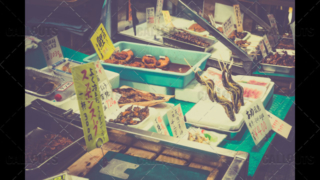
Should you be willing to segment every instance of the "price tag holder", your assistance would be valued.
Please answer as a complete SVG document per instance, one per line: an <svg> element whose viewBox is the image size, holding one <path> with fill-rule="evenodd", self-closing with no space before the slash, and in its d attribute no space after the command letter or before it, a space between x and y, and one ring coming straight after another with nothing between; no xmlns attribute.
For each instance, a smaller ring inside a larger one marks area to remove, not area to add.
<svg viewBox="0 0 320 180"><path fill-rule="evenodd" d="M279 119L279 118L267 111L267 114L269 118L270 122L272 126L272 129L277 133L286 139L288 139L288 137L292 128L293 127L284 121Z"/></svg>
<svg viewBox="0 0 320 180"><path fill-rule="evenodd" d="M109 37L107 32L105 28L102 23L101 23L96 30L90 39L91 42L95 50L98 55L100 60L105 60L110 58L110 57L113 53L115 49L115 48L110 38Z"/></svg>
<svg viewBox="0 0 320 180"><path fill-rule="evenodd" d="M272 49L272 48L267 37L267 35L264 35L263 38L263 40L267 48L268 52L269 53L273 52Z"/></svg>
<svg viewBox="0 0 320 180"><path fill-rule="evenodd" d="M262 39L259 44L259 47L262 53L263 58L267 57L267 53Z"/></svg>
<svg viewBox="0 0 320 180"><path fill-rule="evenodd" d="M182 111L181 106L179 103L178 105L174 107L167 112L168 119L173 135L173 137L175 137L179 138L186 133L187 133L186 125L185 124L184 117Z"/></svg>
<svg viewBox="0 0 320 180"><path fill-rule="evenodd" d="M157 116L153 119L153 123L155 128L159 134L168 135L169 137L169 134L166 126L163 120L160 115L159 113L158 116Z"/></svg>
<svg viewBox="0 0 320 180"><path fill-rule="evenodd" d="M154 26L154 19L155 21L154 16L154 7L150 7L152 8L146 8L146 19L147 27L149 28L153 28Z"/></svg>
<svg viewBox="0 0 320 180"><path fill-rule="evenodd" d="M165 23L165 25L169 25L167 24L171 23L171 17L169 11L165 10L167 11L162 11Z"/></svg>
<svg viewBox="0 0 320 180"><path fill-rule="evenodd" d="M213 27L216 27L216 24L212 14L209 14L208 16Z"/></svg>
<svg viewBox="0 0 320 180"><path fill-rule="evenodd" d="M234 13L236 18L236 22L237 32L242 32L243 30L243 24L241 14L240 8L239 4L235 4L234 6L233 4L234 9Z"/></svg>
<svg viewBox="0 0 320 180"><path fill-rule="evenodd" d="M84 136L88 152L96 148L99 148L103 144L109 141L106 127L106 123L100 94L99 81L98 83L97 73L94 62L84 64L72 67L72 75L76 94L78 101L79 108L82 126L83 128Z"/></svg>
<svg viewBox="0 0 320 180"><path fill-rule="evenodd" d="M41 47L43 51L46 61L48 67L51 66L57 62L63 59L64 57L62 53L61 47L58 40L57 36L55 36L45 41L41 42Z"/></svg>
<svg viewBox="0 0 320 180"><path fill-rule="evenodd" d="M232 16L231 16L222 24L223 30L223 31L226 37L230 37L228 36L235 30L234 25L232 18Z"/></svg>
<svg viewBox="0 0 320 180"><path fill-rule="evenodd" d="M243 111L243 117L250 133L254 141L255 145L258 145L261 141L269 132L272 128L271 124L268 117L267 113L260 99L257 99L257 100L251 103L245 111Z"/></svg>

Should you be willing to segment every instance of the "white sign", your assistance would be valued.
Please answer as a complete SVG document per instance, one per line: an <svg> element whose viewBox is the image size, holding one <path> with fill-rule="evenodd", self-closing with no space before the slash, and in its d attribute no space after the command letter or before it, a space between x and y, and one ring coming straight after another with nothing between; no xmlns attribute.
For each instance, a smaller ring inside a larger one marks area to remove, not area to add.
<svg viewBox="0 0 320 180"><path fill-rule="evenodd" d="M263 40L267 48L268 52L269 53L273 52L272 49L272 48L268 39L266 35L264 35L263 38Z"/></svg>
<svg viewBox="0 0 320 180"><path fill-rule="evenodd" d="M155 21L156 26L159 26L161 17L162 15L163 1L164 0L157 0L156 12L156 16Z"/></svg>
<svg viewBox="0 0 320 180"><path fill-rule="evenodd" d="M154 19L155 21L154 16L154 7L150 7L152 8L146 8L146 17L147 27L149 28L153 28L154 24Z"/></svg>
<svg viewBox="0 0 320 180"><path fill-rule="evenodd" d="M178 105L174 107L170 110L167 113L168 118L171 129L174 137L180 138L181 136L187 132L186 126L185 124L184 117L182 111L181 106L179 103Z"/></svg>
<svg viewBox="0 0 320 180"><path fill-rule="evenodd" d="M216 27L215 21L212 14L209 14L208 16L213 27Z"/></svg>
<svg viewBox="0 0 320 180"><path fill-rule="evenodd" d="M104 111L104 115L107 116L116 111L119 109L118 102L115 98L112 89L112 87L108 79L102 66L101 65L99 60L98 59L95 63L95 67L97 72L97 76L100 90L100 94L102 102L102 106Z"/></svg>
<svg viewBox="0 0 320 180"><path fill-rule="evenodd" d="M223 30L223 31L226 37L230 37L228 36L235 30L233 21L232 20L232 16L231 16L222 24Z"/></svg>
<svg viewBox="0 0 320 180"><path fill-rule="evenodd" d="M64 58L62 52L57 36L55 36L41 43L41 46L46 60L47 66L50 66L63 59Z"/></svg>
<svg viewBox="0 0 320 180"><path fill-rule="evenodd" d="M243 24L241 15L240 8L239 4L235 4L237 5L233 5L234 9L235 16L236 18L236 22L237 32L242 32L243 30Z"/></svg>
<svg viewBox="0 0 320 180"><path fill-rule="evenodd" d="M72 85L73 85L73 82L66 82L66 83L62 85L62 86L57 89L57 91L61 91L60 92L64 91Z"/></svg>
<svg viewBox="0 0 320 180"><path fill-rule="evenodd" d="M291 126L282 120L280 120L280 119L269 112L267 110L267 114L269 118L270 122L272 126L272 129L277 133L287 139L289 134L290 134L290 132L292 128L292 126Z"/></svg>
<svg viewBox="0 0 320 180"><path fill-rule="evenodd" d="M272 128L272 127L265 109L260 99L255 100L257 101L252 102L248 108L242 113L246 124L251 135L256 145L267 135Z"/></svg>
<svg viewBox="0 0 320 180"><path fill-rule="evenodd" d="M263 58L265 58L267 55L266 50L262 39L259 44L259 47L262 53Z"/></svg>
<svg viewBox="0 0 320 180"><path fill-rule="evenodd" d="M122 95L118 93L114 92L113 91L114 99L118 102L119 101Z"/></svg>
<svg viewBox="0 0 320 180"><path fill-rule="evenodd" d="M153 123L155 128L159 134L168 135L169 135L167 128L163 120L159 114L158 116L157 116L153 119Z"/></svg>
<svg viewBox="0 0 320 180"><path fill-rule="evenodd" d="M279 34L279 31L278 30L276 21L273 15L274 14L269 14L267 15L271 25L271 27L274 27L276 31L277 34Z"/></svg>

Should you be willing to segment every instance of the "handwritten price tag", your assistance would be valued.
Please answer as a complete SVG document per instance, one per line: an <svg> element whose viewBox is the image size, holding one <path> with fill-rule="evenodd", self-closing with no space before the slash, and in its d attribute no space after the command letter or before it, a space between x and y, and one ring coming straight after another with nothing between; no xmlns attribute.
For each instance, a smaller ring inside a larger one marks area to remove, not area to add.
<svg viewBox="0 0 320 180"><path fill-rule="evenodd" d="M79 107L81 120L82 125L86 144L88 152L96 148L109 141L106 126L103 108L101 98L101 92L99 87L99 83L97 77L97 73L94 62L89 63L72 67L72 74L74 85Z"/></svg>
<svg viewBox="0 0 320 180"><path fill-rule="evenodd" d="M46 60L47 66L50 66L63 59L64 58L62 52L57 36L55 36L41 43L41 47L42 49Z"/></svg>
<svg viewBox="0 0 320 180"><path fill-rule="evenodd" d="M171 23L171 17L169 11L162 11L164 19L166 25L170 23Z"/></svg>
<svg viewBox="0 0 320 180"><path fill-rule="evenodd" d="M180 137L187 132L186 126L185 124L184 117L182 111L181 106L179 103L178 105L174 107L170 110L167 113L168 118L173 135L173 136L178 138Z"/></svg>
<svg viewBox="0 0 320 180"><path fill-rule="evenodd" d="M222 24L223 30L223 31L226 37L230 37L228 36L235 30L234 25L232 18L232 16L231 16Z"/></svg>
<svg viewBox="0 0 320 180"><path fill-rule="evenodd" d="M278 27L277 29L277 24L273 14L268 14L267 16L270 22L271 26L271 27L275 28L276 34L279 34Z"/></svg>
<svg viewBox="0 0 320 180"><path fill-rule="evenodd" d="M169 135L167 128L163 120L159 114L157 117L156 115L156 119L155 117L153 121L154 126L159 134L168 135Z"/></svg>
<svg viewBox="0 0 320 180"><path fill-rule="evenodd" d="M289 135L292 128L292 126L291 126L282 120L280 120L280 119L269 112L267 110L267 114L269 118L270 122L272 126L272 129L277 133L287 139Z"/></svg>
<svg viewBox="0 0 320 180"><path fill-rule="evenodd" d="M262 39L259 44L259 47L262 53L262 56L265 58L267 55L266 50Z"/></svg>
<svg viewBox="0 0 320 180"><path fill-rule="evenodd" d="M272 128L268 116L260 99L258 99L252 103L251 104L243 113L243 115L245 122L252 137L256 145L266 136Z"/></svg>
<svg viewBox="0 0 320 180"><path fill-rule="evenodd" d="M156 12L156 16L155 21L156 26L159 26L161 17L161 14L163 6L163 0L157 0Z"/></svg>
<svg viewBox="0 0 320 180"><path fill-rule="evenodd" d="M233 5L234 9L234 11L236 19L237 32L242 32L243 30L243 24L241 14L240 8L239 4L235 4L237 5Z"/></svg>
<svg viewBox="0 0 320 180"><path fill-rule="evenodd" d="M153 28L154 24L155 24L154 21L155 20L154 15L154 7L150 7L152 8L146 8L146 15L147 27L149 28Z"/></svg>
<svg viewBox="0 0 320 180"><path fill-rule="evenodd" d="M114 52L115 48L110 38L109 37L107 32L102 23L101 23L94 33L90 39L91 42L95 50L98 55L100 60L104 60L109 59L113 52Z"/></svg>
<svg viewBox="0 0 320 180"><path fill-rule="evenodd" d="M267 37L267 35L264 35L263 38L263 40L266 46L269 53L274 51L271 50L273 49L272 48Z"/></svg>
<svg viewBox="0 0 320 180"><path fill-rule="evenodd" d="M213 27L216 27L215 21L212 14L209 14L208 16Z"/></svg>

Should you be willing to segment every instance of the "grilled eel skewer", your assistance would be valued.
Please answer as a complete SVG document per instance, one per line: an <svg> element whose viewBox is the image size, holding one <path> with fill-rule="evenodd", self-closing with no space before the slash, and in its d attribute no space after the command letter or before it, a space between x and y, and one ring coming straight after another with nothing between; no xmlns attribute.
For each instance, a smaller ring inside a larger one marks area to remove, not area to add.
<svg viewBox="0 0 320 180"><path fill-rule="evenodd" d="M216 102L222 105L223 109L224 108L227 115L230 119L231 121L235 121L236 120L235 117L233 110L233 106L232 102L231 102L227 99L223 97L219 97L213 90L214 90L214 82L212 80L208 80L205 82L202 80L198 74L199 73L195 73L196 80L201 84L204 85L208 84L207 91L209 97L212 102Z"/></svg>
<svg viewBox="0 0 320 180"><path fill-rule="evenodd" d="M241 106L244 106L244 99L243 95L244 91L243 87L237 83L233 80L231 74L232 70L230 68L227 72L227 79L228 83L237 88L238 96L239 94L239 100L241 101L239 101L241 104Z"/></svg>
<svg viewBox="0 0 320 180"><path fill-rule="evenodd" d="M238 88L236 88L227 82L226 75L226 68L223 68L222 75L222 83L226 90L230 93L232 101L234 106L234 110L236 114L239 112L241 104L239 104L239 95L241 94L238 94L237 89Z"/></svg>

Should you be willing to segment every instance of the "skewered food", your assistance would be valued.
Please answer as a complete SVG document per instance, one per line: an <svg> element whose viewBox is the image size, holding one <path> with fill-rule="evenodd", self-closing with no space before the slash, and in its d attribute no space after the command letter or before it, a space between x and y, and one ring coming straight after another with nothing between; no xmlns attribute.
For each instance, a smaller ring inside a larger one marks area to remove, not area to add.
<svg viewBox="0 0 320 180"><path fill-rule="evenodd" d="M126 111L120 113L116 119L110 119L109 122L120 123L126 125L134 125L138 124L144 120L149 116L149 109L146 105L146 107L142 109L139 107L134 107L133 109L133 105L129 107L125 110Z"/></svg>
<svg viewBox="0 0 320 180"><path fill-rule="evenodd" d="M155 57L154 56L146 55L144 57L143 55L142 61L146 67L151 68L155 68L156 66L157 61Z"/></svg>
<svg viewBox="0 0 320 180"><path fill-rule="evenodd" d="M31 91L36 92L39 94L43 94L44 95L49 93L55 89L58 85L57 83L48 79L41 77L34 77L36 76L27 75L26 78L26 89Z"/></svg>
<svg viewBox="0 0 320 180"><path fill-rule="evenodd" d="M72 143L73 142L69 139L64 137L59 134L45 134L39 142L35 143L31 143L32 140L30 138L32 137L27 137L26 140L25 158L25 162L30 162L30 164L26 167L29 169L36 167L54 155L58 152L66 147Z"/></svg>
<svg viewBox="0 0 320 180"><path fill-rule="evenodd" d="M241 94L238 94L237 89L237 88L228 83L226 77L226 69L224 66L222 73L222 83L225 89L230 93L232 101L234 106L234 110L236 114L239 112L241 104L239 107L239 95Z"/></svg>
<svg viewBox="0 0 320 180"><path fill-rule="evenodd" d="M210 46L210 44L206 42L195 36L185 32L178 32L174 33L170 38L173 39L186 42L190 43L200 46L207 48L206 47Z"/></svg>
<svg viewBox="0 0 320 180"><path fill-rule="evenodd" d="M247 40L236 40L235 43L237 45L240 47L247 47L252 43L247 41Z"/></svg>
<svg viewBox="0 0 320 180"><path fill-rule="evenodd" d="M288 66L293 67L295 66L295 56L288 55L287 52L288 51L283 51L284 54L282 55L278 54L278 52L277 52L274 54L270 54L265 58L262 59L261 63L271 64L276 65Z"/></svg>
<svg viewBox="0 0 320 180"><path fill-rule="evenodd" d="M192 30L196 32L202 32L207 31L198 24L196 23L194 24L193 24L187 29Z"/></svg>
<svg viewBox="0 0 320 180"><path fill-rule="evenodd" d="M282 39L278 45L277 45L276 49L289 49L294 50L295 48L293 42L293 40L291 39L284 39L286 38Z"/></svg>
<svg viewBox="0 0 320 180"><path fill-rule="evenodd" d="M161 100L165 97L156 96L155 94L151 93L143 93L135 90L131 88L116 88L118 89L113 89L113 92L117 92L117 93L121 94L121 97L118 102L120 104L130 103L137 102L150 101L157 100Z"/></svg>
<svg viewBox="0 0 320 180"><path fill-rule="evenodd" d="M232 71L231 68L227 70L227 82L233 86L234 87L236 87L239 98L239 104L240 102L241 106L244 106L244 100L243 96L244 90L242 86L237 83L232 79L232 74L231 76Z"/></svg>
<svg viewBox="0 0 320 180"><path fill-rule="evenodd" d="M165 57L162 57L157 61L156 66L158 68L163 69L167 68L170 61L168 57L167 56L163 56Z"/></svg>

